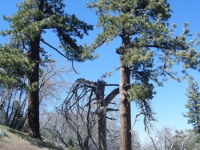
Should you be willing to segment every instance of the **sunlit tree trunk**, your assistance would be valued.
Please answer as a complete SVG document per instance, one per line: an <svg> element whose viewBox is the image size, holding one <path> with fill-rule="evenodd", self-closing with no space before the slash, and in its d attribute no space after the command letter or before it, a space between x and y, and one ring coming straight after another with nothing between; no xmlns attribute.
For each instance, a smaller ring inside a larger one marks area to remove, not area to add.
<svg viewBox="0 0 200 150"><path fill-rule="evenodd" d="M126 85L130 83L130 71L128 67L122 66L120 69L120 103L120 150L131 150L131 131L130 133L131 127L131 123L130 108L130 104L127 98L127 90L123 87Z"/></svg>
<svg viewBox="0 0 200 150"><path fill-rule="evenodd" d="M131 119L130 104L128 100L127 89L125 89L125 86L130 84L130 71L129 67L123 65L122 60L123 62L122 58L120 58L121 63L120 74L120 86L119 90L120 96L120 150L131 150L131 134L130 129L131 131ZM123 33L122 42L122 46L126 46L130 43L130 39L128 35L127 37L125 30Z"/></svg>

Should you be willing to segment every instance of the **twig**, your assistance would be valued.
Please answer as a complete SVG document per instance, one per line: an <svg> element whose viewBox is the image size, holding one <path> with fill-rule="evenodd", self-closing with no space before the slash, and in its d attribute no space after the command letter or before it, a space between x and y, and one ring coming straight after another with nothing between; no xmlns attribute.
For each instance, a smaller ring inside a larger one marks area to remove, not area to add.
<svg viewBox="0 0 200 150"><path fill-rule="evenodd" d="M55 114L51 116L46 122L43 126L42 128L41 126L40 132L47 124L56 114Z"/></svg>
<svg viewBox="0 0 200 150"><path fill-rule="evenodd" d="M101 75L100 79L102 80L104 78L109 75L109 76L115 72L115 71L120 69L121 67L122 66L115 68L113 71L107 72L102 75Z"/></svg>

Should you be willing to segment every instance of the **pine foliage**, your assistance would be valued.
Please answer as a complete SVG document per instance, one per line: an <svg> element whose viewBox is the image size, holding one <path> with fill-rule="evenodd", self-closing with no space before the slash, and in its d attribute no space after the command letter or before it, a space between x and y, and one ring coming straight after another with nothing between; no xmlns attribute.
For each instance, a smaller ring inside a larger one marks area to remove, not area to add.
<svg viewBox="0 0 200 150"><path fill-rule="evenodd" d="M158 85L162 85L162 82L170 79L174 79L180 81L182 78L178 76L176 72L171 68L176 64L183 66L181 68L186 75L187 68L197 69L198 63L199 53L195 51L194 47L199 44L198 38L198 34L191 40L187 42L187 37L191 38L191 34L188 28L189 23L184 23L183 28L183 32L178 36L174 36L174 29L177 27L176 24L169 25L168 20L170 18L171 14L170 4L165 0L127 0L129 1L121 0L95 0L88 4L88 7L94 9L99 16L98 20L97 27L102 27L102 33L100 33L91 45L90 49L95 49L105 43L108 43L117 37L121 37L123 43L124 37L129 37L130 41L129 45L122 45L116 49L116 53L120 55L123 65L130 67L132 77L136 84L148 84L149 90L153 89L149 83L150 80L155 81Z"/></svg>
<svg viewBox="0 0 200 150"><path fill-rule="evenodd" d="M39 83L40 65L44 65L50 61L48 51L41 46L41 42L46 45L60 54L73 63L73 61L81 62L87 59L92 59L97 57L92 55L92 51L90 51L84 46L77 44L77 38L82 39L85 34L87 35L89 30L93 30L93 27L80 20L74 15L70 15L64 12L64 6L63 0L25 0L17 5L18 10L13 16L9 17L3 16L4 20L9 21L10 29L2 31L0 34L4 36L8 36L10 39L9 45L1 46L1 53L10 53L12 57L8 55L4 55L5 57L6 63L2 60L0 60L0 68L2 67L0 74L0 83L2 80L6 80L5 84L14 84L25 75L27 78L28 86L28 123L30 130L29 134L36 138L40 138L39 127ZM55 33L60 43L58 47L53 45L45 41L43 35L48 29ZM8 67L10 64L12 66L9 71ZM13 57L13 53L18 55L14 56ZM20 65L21 69L20 70L18 65ZM15 62L17 65L13 66Z"/></svg>
<svg viewBox="0 0 200 150"><path fill-rule="evenodd" d="M26 72L27 72L31 71L32 67L27 58L23 56L20 49L18 49L14 48L11 44L7 44L3 46L0 46L0 83L9 88L10 87L22 88L25 87L24 81L23 81L26 74Z"/></svg>
<svg viewBox="0 0 200 150"><path fill-rule="evenodd" d="M162 86L162 82L168 80L173 79L180 81L187 76L187 69L189 68L198 69L199 62L198 61L200 54L195 51L194 47L199 44L198 38L198 34L192 39L191 34L188 28L189 23L184 23L183 28L183 32L178 36L174 35L174 31L176 27L176 24L169 25L168 20L170 18L171 14L170 4L165 0L92 0L87 6L95 11L98 16L98 20L97 27L101 27L102 31L96 38L90 46L90 51L92 51L105 43L109 43L118 37L121 38L122 43L120 47L116 48L116 52L120 57L120 86L119 90L120 96L120 150L127 149L131 149L131 137L129 132L131 127L130 114L130 105L127 101L135 100L143 106L143 102L148 104L145 109L141 108L139 109L149 110L141 113L145 114L146 122L144 120L145 130L148 134L150 122L155 120L153 114L152 109L148 103L153 97L154 91L154 85L151 83L156 83L157 85ZM177 71L172 70L174 65L181 66L180 70L184 73L180 78L177 74ZM131 84L131 88L127 89L124 87ZM193 40L188 41L187 37ZM133 80L129 80L131 76Z"/></svg>
<svg viewBox="0 0 200 150"><path fill-rule="evenodd" d="M1 34L5 36L10 35L12 41L23 50L24 54L25 52L29 53L29 46L31 41L35 40L36 37L40 36L40 40L44 43L44 40L40 34L45 33L49 28L58 36L60 43L59 48L64 51L64 55L70 60L82 61L86 59L92 59L93 57L90 52L89 52L82 46L77 44L76 39L78 38L82 39L84 34L88 35L88 31L93 29L92 25L87 25L85 22L81 21L74 15L70 15L64 12L65 4L60 0L26 0L17 5L18 9L17 13L10 17L4 16L4 20L8 21L10 24L10 29L1 32ZM41 52L45 53L43 52L41 47Z"/></svg>
<svg viewBox="0 0 200 150"><path fill-rule="evenodd" d="M193 125L195 131L199 133L200 133L200 95L198 83L194 81L194 78L190 76L188 79L188 86L186 96L187 94L188 100L186 106L186 107L188 110L188 111L184 116L188 118L188 123Z"/></svg>
<svg viewBox="0 0 200 150"><path fill-rule="evenodd" d="M0 82L9 86L14 85L19 86L17 84L24 75L32 71L33 64L34 60L28 62L28 58L30 54L30 42L35 40L35 38L39 36L41 42L45 42L47 44L43 38L42 39L42 34L46 32L49 28L59 37L60 44L58 49L49 44L47 45L55 50L71 61L83 61L86 59L92 59L96 57L91 55L91 52L87 51L87 48L83 46L77 44L76 39L78 38L82 39L85 33L87 35L89 30L93 30L93 27L80 20L74 15L70 15L64 12L65 4L60 0L25 0L19 4L17 4L18 10L12 17L3 16L4 20L8 21L11 28L0 32L1 36L7 36L10 40L10 44L0 45ZM49 56L47 52L44 48L40 47L40 63L41 65L50 60Z"/></svg>

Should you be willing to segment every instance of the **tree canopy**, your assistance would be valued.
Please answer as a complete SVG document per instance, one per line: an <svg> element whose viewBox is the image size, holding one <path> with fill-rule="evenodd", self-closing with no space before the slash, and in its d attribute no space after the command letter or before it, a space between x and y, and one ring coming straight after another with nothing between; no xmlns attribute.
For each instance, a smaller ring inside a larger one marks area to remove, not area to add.
<svg viewBox="0 0 200 150"><path fill-rule="evenodd" d="M136 102L140 108L140 114L144 114L145 131L149 132L148 126L151 125L150 121L155 121L153 110L150 105L150 101L156 92L154 90L155 85L162 86L164 81L172 79L180 81L188 75L188 69L191 68L197 70L199 66L199 59L200 53L195 50L195 46L199 44L199 36L198 32L193 38L189 30L189 22L183 23L183 31L179 36L174 34L176 28L176 24L169 25L168 20L171 16L172 11L167 0L93 0L89 3L87 3L87 7L95 10L98 17L97 27L101 28L102 32L98 34L90 46L77 44L77 39L81 39L94 27L80 20L73 14L72 15L64 12L65 5L63 0L25 0L17 5L18 11L11 17L3 16L4 20L8 21L10 28L0 32L0 35L9 37L10 43L0 45L0 90L2 85L8 87L13 86L19 88L27 87L28 111L28 118L29 132L33 137L40 138L39 121L39 86L43 68L50 60L48 51L44 45L60 54L68 60L72 62L72 68L74 61L82 62L86 60L92 60L98 57L92 53L105 43L113 41L117 37L121 39L121 45L113 50L119 55L120 64L119 68L120 72L120 82L119 87L111 92L109 96L112 98L118 94L120 95L120 150L131 149L131 112L130 101ZM189 118L189 123L193 124L195 128L199 128L198 113L198 87L189 76L189 81L188 96L189 100L186 106L190 110L185 116ZM59 41L59 47L47 42L43 35L48 31L55 33ZM103 99L104 93L101 95L97 92L98 101L103 103L100 106L104 107ZM106 149L106 139L103 139L106 134L101 138L105 141L100 149ZM180 69L175 71L173 68L176 64ZM105 114L102 110L103 119L107 118ZM98 83L104 82L99 80ZM101 128L106 133L106 130Z"/></svg>
<svg viewBox="0 0 200 150"><path fill-rule="evenodd" d="M130 109L130 105L127 100L135 100L144 101L153 98L153 86L152 82L162 86L162 82L170 79L174 79L178 81L182 80L172 68L176 64L181 65L184 75L187 75L186 70L189 68L197 69L198 65L199 53L195 51L194 47L199 44L198 35L188 42L186 37L191 36L188 27L188 23L184 23L184 28L180 36L174 36L173 34L176 27L176 24L169 25L168 20L171 15L171 9L167 0L131 0L127 1L123 0L94 0L88 4L88 7L95 10L98 16L98 20L97 27L102 27L102 31L96 38L90 46L91 50L95 49L106 43L113 41L116 37L120 37L122 42L121 46L116 49L116 53L120 55L120 124L121 140L120 145L121 145L120 149L131 149L130 132ZM129 84L133 84L129 90L124 88ZM141 95L139 91L146 91ZM132 77L132 80L129 78Z"/></svg>
<svg viewBox="0 0 200 150"><path fill-rule="evenodd" d="M1 48L2 52L5 51L5 48L10 49L7 53L10 52L17 54L21 57L25 56L22 60L16 59L14 61L20 61L24 60L28 62L29 67L31 63L31 69L27 70L27 66L24 64L20 70L25 70L24 75L26 75L28 80L28 89L29 94L28 99L29 99L28 106L28 121L30 129L30 134L34 137L40 137L39 130L39 87L40 65L44 65L45 63L49 61L47 50L41 47L41 43L43 43L63 56L73 63L73 61L77 61L81 62L87 59L91 59L96 58L85 47L77 44L76 40L77 38L82 39L84 34L88 35L88 31L93 29L92 25L88 25L84 22L79 20L74 14L70 15L64 12L65 5L62 0L25 0L17 5L18 10L13 16L9 17L4 16L4 20L8 21L10 25L10 29L2 31L1 35L5 36L9 36L10 40L10 47L6 46ZM42 35L49 29L55 33L59 40L60 44L58 48L51 44L46 42ZM7 75L7 79L9 77L10 82L8 83L14 82L14 79L21 78L21 72L18 68L18 72L13 72L13 75ZM7 69L6 65L1 65L3 71L5 72ZM10 60L9 55L5 55L5 59ZM15 62L9 61L7 65L13 64ZM14 70L17 70L17 66L15 66ZM0 61L3 63L3 59ZM1 75L6 75L1 73ZM14 51L17 49L17 52ZM16 77L14 76L19 75Z"/></svg>

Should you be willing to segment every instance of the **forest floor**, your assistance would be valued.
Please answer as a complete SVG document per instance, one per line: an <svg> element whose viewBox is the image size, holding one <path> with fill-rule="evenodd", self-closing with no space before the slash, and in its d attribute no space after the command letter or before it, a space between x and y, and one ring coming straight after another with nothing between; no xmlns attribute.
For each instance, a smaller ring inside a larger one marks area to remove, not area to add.
<svg viewBox="0 0 200 150"><path fill-rule="evenodd" d="M41 140L32 138L26 134L22 132L15 130L5 126L0 125L0 149L3 150L64 150L63 148L59 146L47 141L48 140Z"/></svg>

